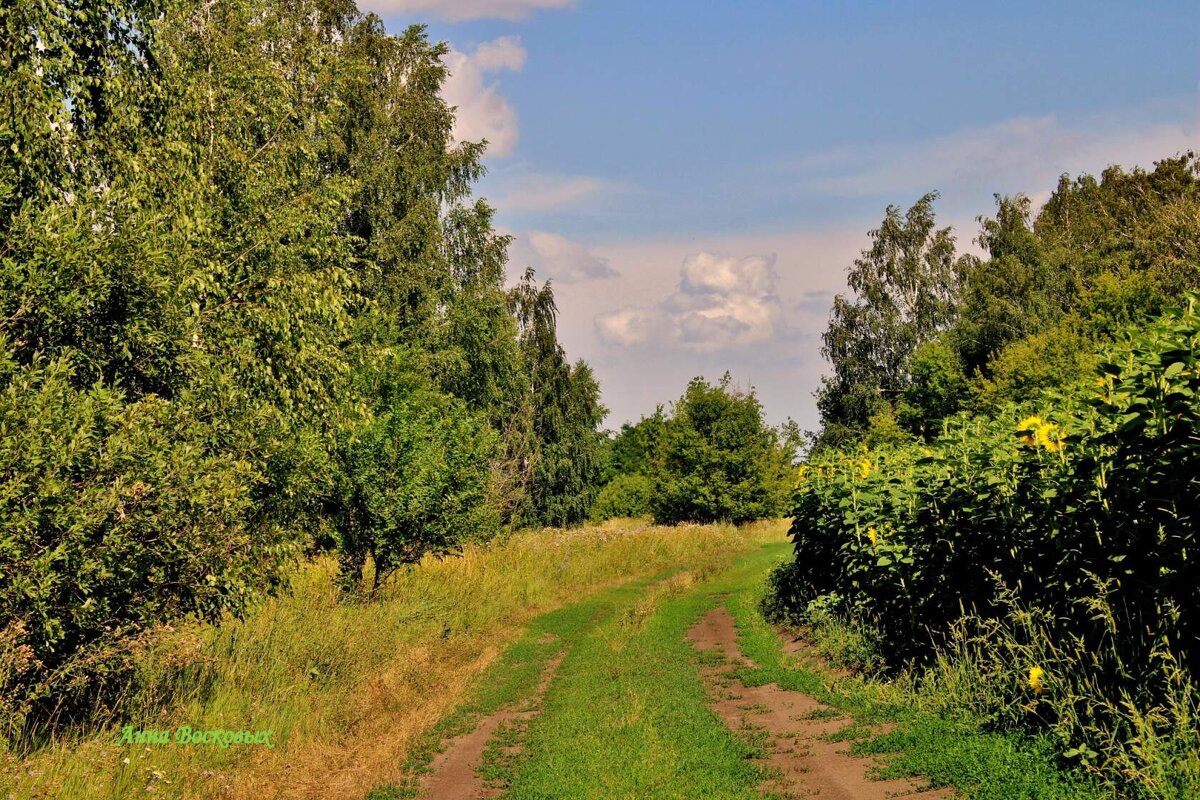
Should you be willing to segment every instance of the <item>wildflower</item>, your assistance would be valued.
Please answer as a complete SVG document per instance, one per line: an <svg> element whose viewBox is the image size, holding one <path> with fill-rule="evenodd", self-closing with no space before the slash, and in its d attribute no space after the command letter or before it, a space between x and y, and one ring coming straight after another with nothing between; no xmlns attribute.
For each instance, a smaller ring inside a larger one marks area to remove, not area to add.
<svg viewBox="0 0 1200 800"><path fill-rule="evenodd" d="M865 479L870 475L872 468L871 462L865 458L858 463L858 475L860 479Z"/></svg>
<svg viewBox="0 0 1200 800"><path fill-rule="evenodd" d="M1025 418L1018 422L1016 427L1016 431L1023 434L1019 439L1024 443L1030 445L1036 445L1035 430L1044 424L1043 420L1038 416L1034 415Z"/></svg>
<svg viewBox="0 0 1200 800"><path fill-rule="evenodd" d="M1043 668L1039 666L1032 666L1029 671L1028 682L1031 689L1039 695L1045 692L1045 686L1044 682L1045 672Z"/></svg>
<svg viewBox="0 0 1200 800"><path fill-rule="evenodd" d="M1060 451L1063 447L1063 433L1057 425L1050 423L1042 423L1037 428L1034 435L1034 439L1037 445L1041 446L1051 451Z"/></svg>
<svg viewBox="0 0 1200 800"><path fill-rule="evenodd" d="M867 531L867 536L870 541L873 549L877 546L878 540L878 534L877 530L873 527L869 527Z"/></svg>

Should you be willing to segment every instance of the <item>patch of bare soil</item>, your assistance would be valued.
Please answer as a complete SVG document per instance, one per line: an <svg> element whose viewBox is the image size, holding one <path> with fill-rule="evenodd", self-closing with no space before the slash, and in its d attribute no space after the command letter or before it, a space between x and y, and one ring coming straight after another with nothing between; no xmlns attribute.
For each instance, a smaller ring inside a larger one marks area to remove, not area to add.
<svg viewBox="0 0 1200 800"><path fill-rule="evenodd" d="M565 656L565 652L552 659L546 666L529 708L521 710L505 709L483 718L470 733L452 739L430 764L430 770L421 781L422 797L432 800L478 800L500 796L503 790L486 784L479 770L490 741L505 728L526 723L539 713L541 702L559 665ZM503 747L505 757L512 758L520 753L520 743Z"/></svg>
<svg viewBox="0 0 1200 800"><path fill-rule="evenodd" d="M830 741L828 737L852 724L852 720L804 693L785 690L774 684L748 688L731 674L738 667L752 664L739 650L735 623L723 605L706 614L688 633L692 643L700 650L720 653L721 663L701 670L710 692L713 707L733 731L765 737L765 764L773 777L760 789L789 797L826 800L885 800L902 797L911 800L930 800L957 796L947 790L926 790L910 779L875 781L868 778L874 760L850 755L848 743ZM792 642L792 652L805 649L802 643Z"/></svg>

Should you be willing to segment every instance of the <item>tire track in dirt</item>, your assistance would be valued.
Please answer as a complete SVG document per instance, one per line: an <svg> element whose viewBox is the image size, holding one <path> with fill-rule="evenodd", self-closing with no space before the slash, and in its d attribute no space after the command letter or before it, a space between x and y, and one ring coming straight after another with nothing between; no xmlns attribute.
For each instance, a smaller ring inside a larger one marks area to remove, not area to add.
<svg viewBox="0 0 1200 800"><path fill-rule="evenodd" d="M522 709L505 709L483 717L471 732L451 739L443 751L430 762L429 771L420 781L421 797L431 800L480 800L497 797L504 792L502 788L488 786L479 771L490 741L506 726L528 722L540 713L541 703L559 666L567 654L565 649L546 664L529 707ZM520 744L503 748L507 757L514 757L520 753Z"/></svg>
<svg viewBox="0 0 1200 800"><path fill-rule="evenodd" d="M910 800L947 800L958 796L947 790L928 790L909 779L876 781L867 777L874 763L870 758L851 756L848 743L829 741L827 737L851 725L852 720L804 693L785 690L774 684L748 688L732 675L736 667L753 665L739 650L734 620L723 605L705 614L689 631L689 638L698 650L719 653L722 663L704 667L701 673L712 697L712 706L733 732L759 732L768 738L767 757L762 760L773 777L760 787L763 792L773 792L788 797L824 800L888 800L901 797Z"/></svg>

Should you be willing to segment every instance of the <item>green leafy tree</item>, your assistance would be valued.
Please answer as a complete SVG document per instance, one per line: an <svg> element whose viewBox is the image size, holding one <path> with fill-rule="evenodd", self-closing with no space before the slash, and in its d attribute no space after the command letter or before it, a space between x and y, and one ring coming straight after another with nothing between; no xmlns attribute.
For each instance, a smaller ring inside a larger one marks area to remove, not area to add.
<svg viewBox="0 0 1200 800"><path fill-rule="evenodd" d="M732 387L728 372L716 386L698 377L690 382L683 396L672 408L657 449L654 493L651 503L652 514L658 523L727 521L737 523L776 516L783 512L790 483L791 464L797 442L793 436L784 436L764 423L761 406L753 391L743 393Z"/></svg>
<svg viewBox="0 0 1200 800"><path fill-rule="evenodd" d="M470 198L484 143L452 143L453 112L440 97L447 50L415 26L395 38L346 0L47 3L14 0L0 15L0 426L5 434L0 453L0 554L4 573L24 576L0 585L0 662L7 664L1 692L29 728L104 705L120 685L122 638L188 613L210 620L241 611L281 583L295 554L315 544L336 547L348 581L377 578L427 552L450 552L465 535L486 536L504 522L575 522L587 514L599 469L599 389L586 364L568 365L556 339L550 290L531 290L532 305L515 304L503 284L509 239L493 230L491 208Z"/></svg>
<svg viewBox="0 0 1200 800"><path fill-rule="evenodd" d="M979 218L981 229L976 242L989 253L985 260L969 254L958 263L961 276L961 310L953 328L952 341L967 375L988 371L990 362L1006 345L1035 333L1060 314L1063 295L1069 288L1062 272L1053 269L1042 255L1042 246L1030 223L1031 203L1025 195L996 197L997 211L995 218Z"/></svg>
<svg viewBox="0 0 1200 800"><path fill-rule="evenodd" d="M524 358L530 402L534 451L529 482L529 506L525 513L526 522L560 526L577 524L586 519L598 488L603 450L602 436L599 427L606 412L599 399L599 386L586 362L568 363L556 336L556 307L549 281L538 288L532 270L528 270L511 293L511 306L518 321L520 332L519 344Z"/></svg>
<svg viewBox="0 0 1200 800"><path fill-rule="evenodd" d="M942 422L965 407L972 397L971 386L956 351L940 336L921 345L915 350L910 361L910 377L894 415L898 424L911 433L928 438L941 432Z"/></svg>
<svg viewBox="0 0 1200 800"><path fill-rule="evenodd" d="M603 478L605 483L612 480L619 475L652 475L655 469L654 456L664 431L666 419L661 405L653 414L634 424L624 423L616 436L612 438Z"/></svg>
<svg viewBox="0 0 1200 800"><path fill-rule="evenodd" d="M955 319L957 286L954 239L949 228L937 229L933 208L937 193L926 194L903 215L898 207L889 206L881 226L870 233L872 243L852 265L847 278L853 297L836 296L822 351L833 372L824 377L816 398L824 427L836 436L864 430L870 417L895 400L909 381L909 360L916 347L944 330Z"/></svg>
<svg viewBox="0 0 1200 800"><path fill-rule="evenodd" d="M495 512L484 502L496 435L484 421L461 401L439 392L400 364L382 364L369 374L373 382L364 394L378 399L368 418L343 432L338 441L339 469L335 493L327 511L334 522L344 586L361 589L368 597L399 567L419 561L426 554L445 554L455 551L467 533L496 529Z"/></svg>
<svg viewBox="0 0 1200 800"><path fill-rule="evenodd" d="M1183 290L1197 286L1200 257L1200 159L1193 151L1158 161L1150 172L1137 168L1128 172L1117 166L1109 166L1098 179L1086 174L1073 179L1064 174L1050 198L1040 212L1034 226L1048 261L1070 276L1082 294L1098 275L1105 273L1121 277L1137 272L1151 273L1163 294L1176 298Z"/></svg>
<svg viewBox="0 0 1200 800"><path fill-rule="evenodd" d="M0 546L11 570L32 580L4 584L3 615L24 631L10 641L29 656L19 687L5 687L31 728L98 706L119 688L123 638L185 613L211 619L241 610L278 584L303 539L328 471L327 429L338 413L345 369L341 348L349 323L351 247L340 233L337 210L346 198L346 183L325 171L316 155L328 97L319 90L330 55L326 26L312 23L311 7L246 3L199 7L109 3L86 8L24 4L5 11L5 26L23 18L34 34L13 33L19 72L31 64L49 78L26 93L6 82L5 99L40 107L54 91L63 111L32 127L40 112L15 114L4 174L6 213L0 232L0 337L4 351L5 430L39 432L41 444L8 449L1 470L7 487ZM43 134L64 150L71 167L40 159Z"/></svg>

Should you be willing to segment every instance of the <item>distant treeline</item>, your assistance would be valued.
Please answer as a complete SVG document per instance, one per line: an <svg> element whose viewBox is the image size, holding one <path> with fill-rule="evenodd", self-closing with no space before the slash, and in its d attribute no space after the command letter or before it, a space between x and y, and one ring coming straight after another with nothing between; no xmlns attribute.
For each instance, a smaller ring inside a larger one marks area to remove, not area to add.
<svg viewBox="0 0 1200 800"><path fill-rule="evenodd" d="M976 241L985 256L958 255L953 231L937 226L933 207L937 193L924 195L906 212L890 206L880 227L870 232L871 244L848 270L849 295L836 297L822 352L832 365L817 395L822 424L816 445L838 447L866 439L870 444L936 436L945 419L960 411L986 415L1006 402L1024 402L1039 390L1090 381L1102 348L1128 326L1149 320L1180 300L1185 290L1200 288L1200 159L1191 152L1158 161L1153 170L1107 168L1100 177L1063 175L1043 206L1035 210L1029 196L998 197L995 217L981 217Z"/></svg>
<svg viewBox="0 0 1200 800"><path fill-rule="evenodd" d="M662 407L635 424L626 423L608 444L604 461L604 484L591 511L594 520L622 517L650 516L659 524L726 522L741 523L786 515L793 481L793 464L803 440L797 425L791 420L775 429L764 422L762 408L753 389L743 391L734 386L728 372L716 386L699 377L690 382L681 398L666 413Z"/></svg>
<svg viewBox="0 0 1200 800"><path fill-rule="evenodd" d="M529 273L509 291L504 284L508 239L494 231L491 208L470 198L485 144L452 141L453 110L440 99L447 50L415 26L397 37L346 0L231 0L215 3L120 0L62 4L15 0L0 10L0 566L0 715L10 736L102 702L127 677L129 638L185 614L209 620L238 611L285 579L289 562L303 552L334 551L347 589L365 594L397 567L508 527L575 524L586 517L599 483L603 410L590 367L568 363L556 337L554 296Z"/></svg>

